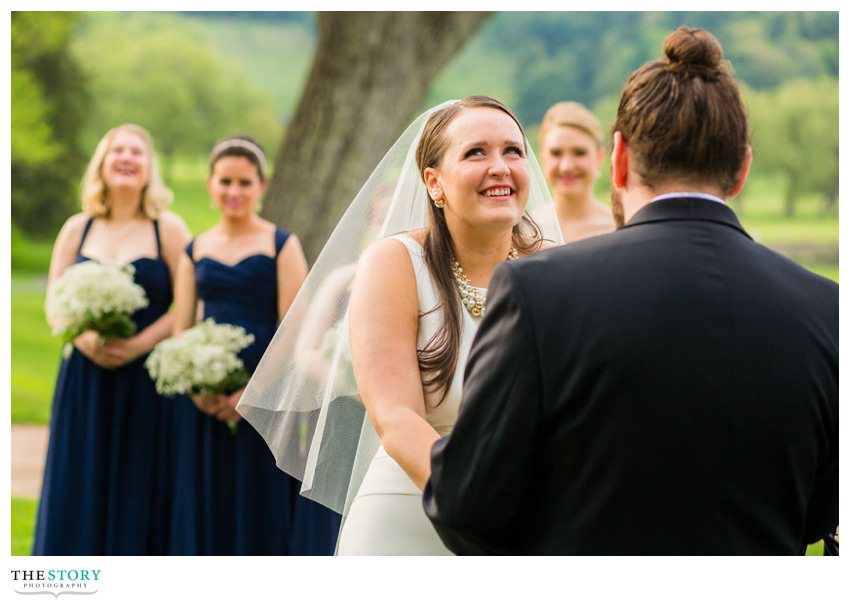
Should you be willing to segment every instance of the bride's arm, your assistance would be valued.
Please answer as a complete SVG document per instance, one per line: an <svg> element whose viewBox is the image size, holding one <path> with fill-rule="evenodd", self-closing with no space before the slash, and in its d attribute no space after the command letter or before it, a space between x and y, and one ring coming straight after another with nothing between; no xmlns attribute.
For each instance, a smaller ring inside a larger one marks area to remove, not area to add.
<svg viewBox="0 0 850 607"><path fill-rule="evenodd" d="M354 283L349 312L349 332L353 367L358 389L372 423L389 455L399 464L421 490L430 475L430 450L439 435L425 419L425 404L416 351L418 320L418 300L414 271L405 246L394 239L385 239L374 244L361 258Z"/></svg>

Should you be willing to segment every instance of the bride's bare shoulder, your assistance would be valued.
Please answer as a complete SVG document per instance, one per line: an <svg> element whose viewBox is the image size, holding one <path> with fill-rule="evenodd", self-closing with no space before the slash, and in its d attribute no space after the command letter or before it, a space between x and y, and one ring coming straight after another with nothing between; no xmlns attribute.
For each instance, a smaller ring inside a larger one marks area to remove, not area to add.
<svg viewBox="0 0 850 607"><path fill-rule="evenodd" d="M414 269L407 247L399 239L390 237L381 239L371 244L361 256L357 264L353 286L352 300L369 302L367 307L374 313L387 304L413 309L417 308L416 281Z"/></svg>
<svg viewBox="0 0 850 607"><path fill-rule="evenodd" d="M370 244L360 257L358 264L358 274L367 273L373 273L382 274L386 277L397 277L397 273L412 273L412 268L407 247L400 239L393 237L384 237Z"/></svg>
<svg viewBox="0 0 850 607"><path fill-rule="evenodd" d="M407 247L400 237L405 237L414 241L423 247L424 245L427 229L416 230L408 231L383 237L370 244L361 257L361 262L366 261L371 264L376 259L382 261L388 258L397 258L401 259L408 258Z"/></svg>
<svg viewBox="0 0 850 607"><path fill-rule="evenodd" d="M421 246L424 246L425 240L428 232L428 228L420 228L422 229L412 230L408 231L399 233L399 235L403 235L408 237L412 239L416 242Z"/></svg>
<svg viewBox="0 0 850 607"><path fill-rule="evenodd" d="M415 240L421 245L424 246L425 240L428 233L428 229L422 227L422 229L411 231L407 233L410 236Z"/></svg>

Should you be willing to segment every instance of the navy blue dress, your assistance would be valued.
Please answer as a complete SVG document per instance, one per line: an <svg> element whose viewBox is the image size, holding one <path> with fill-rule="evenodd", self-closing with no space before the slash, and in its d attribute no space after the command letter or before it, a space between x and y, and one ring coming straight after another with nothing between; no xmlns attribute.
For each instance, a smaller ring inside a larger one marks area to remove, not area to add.
<svg viewBox="0 0 850 607"><path fill-rule="evenodd" d="M70 357L61 361L52 407L48 448L32 551L34 555L145 555L165 553L167 463L163 449L164 411L172 406L171 400L159 397L144 365L145 356L113 371L94 364L74 347ZM153 221L158 257L134 259L135 282L144 288L150 304L132 317L141 332L167 311L173 298L169 270L162 257L158 223ZM91 217L83 230L75 264L87 260L80 252L93 221Z"/></svg>
<svg viewBox="0 0 850 607"><path fill-rule="evenodd" d="M340 519L338 514L299 495L299 482L276 467L273 455L262 438L248 422L240 422L234 434L224 423L197 410L188 397L180 397L174 410L172 447L177 463L171 518L170 553L180 555L333 555ZM198 299L203 301L204 318L244 327L256 340L239 354L248 371L254 371L278 326L277 257L290 234L275 229L275 257L256 253L231 266L207 257L195 261L192 241L187 247L187 254L194 263Z"/></svg>

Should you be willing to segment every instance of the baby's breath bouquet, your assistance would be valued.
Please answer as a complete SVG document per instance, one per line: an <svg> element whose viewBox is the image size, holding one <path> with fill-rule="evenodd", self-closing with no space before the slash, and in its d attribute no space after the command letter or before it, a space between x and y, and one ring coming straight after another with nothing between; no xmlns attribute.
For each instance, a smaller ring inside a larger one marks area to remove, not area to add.
<svg viewBox="0 0 850 607"><path fill-rule="evenodd" d="M60 277L49 286L46 313L55 335L60 335L64 342L70 342L87 330L97 331L104 339L132 336L136 331L136 326L131 317L134 312L149 305L144 289L133 281L135 269L132 265L120 266L87 261L69 267Z"/></svg>
<svg viewBox="0 0 850 607"><path fill-rule="evenodd" d="M211 319L207 319L177 336L163 340L155 347L147 359L145 365L156 385L157 392L163 395L188 394L230 394L248 384L249 376L237 354L254 341L254 336L246 332L243 328L228 324L219 324Z"/></svg>

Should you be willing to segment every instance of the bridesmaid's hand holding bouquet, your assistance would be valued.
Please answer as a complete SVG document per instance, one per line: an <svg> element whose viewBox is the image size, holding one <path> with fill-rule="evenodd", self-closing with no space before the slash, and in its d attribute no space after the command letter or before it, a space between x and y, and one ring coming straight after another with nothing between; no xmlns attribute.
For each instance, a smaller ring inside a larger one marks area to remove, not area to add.
<svg viewBox="0 0 850 607"><path fill-rule="evenodd" d="M234 393L247 385L249 376L238 353L254 341L254 337L239 326L215 323L212 319L207 319L177 336L163 340L152 351L145 364L156 385L157 392L163 395L187 394L192 395L225 395Z"/></svg>
<svg viewBox="0 0 850 607"><path fill-rule="evenodd" d="M132 265L120 266L87 261L69 267L62 275L48 287L46 314L55 335L59 335L66 344L63 353L67 356L70 352L70 343L88 331L96 331L101 341L121 337L129 337L135 334L136 328L131 315L149 304L144 289L133 281L135 269Z"/></svg>

